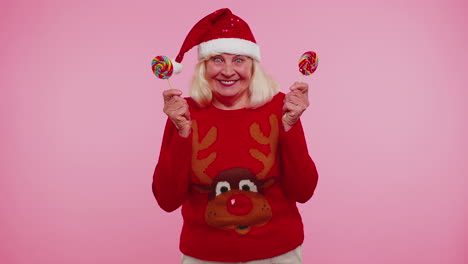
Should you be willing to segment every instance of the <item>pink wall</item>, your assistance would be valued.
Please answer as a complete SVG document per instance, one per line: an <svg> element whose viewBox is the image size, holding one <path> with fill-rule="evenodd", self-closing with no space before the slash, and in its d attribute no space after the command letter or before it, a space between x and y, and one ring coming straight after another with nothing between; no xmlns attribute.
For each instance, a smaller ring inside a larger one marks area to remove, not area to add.
<svg viewBox="0 0 468 264"><path fill-rule="evenodd" d="M201 17L221 7L228 7L249 23L262 49L264 67L281 83L283 91L300 77L296 64L301 53L312 48L320 55L320 66L316 73L308 78L312 104L303 117L311 154L316 162L321 176L315 196L309 203L300 206L306 226L305 263L392 263L459 264L468 263L468 183L463 178L468 176L467 73L468 52L466 4L461 1L319 1L289 1L268 2L268 8L256 1L211 0L196 4L182 4L178 1L95 1L3 1L0 8L1 105L0 264L59 263L179 263L178 239L181 223L179 212L168 214L159 209L151 193L152 172L158 156L164 120L160 93L169 85L151 75L150 60L157 55L175 56L187 32ZM186 55L184 73L172 79L172 84L186 92L196 55L193 50Z"/></svg>

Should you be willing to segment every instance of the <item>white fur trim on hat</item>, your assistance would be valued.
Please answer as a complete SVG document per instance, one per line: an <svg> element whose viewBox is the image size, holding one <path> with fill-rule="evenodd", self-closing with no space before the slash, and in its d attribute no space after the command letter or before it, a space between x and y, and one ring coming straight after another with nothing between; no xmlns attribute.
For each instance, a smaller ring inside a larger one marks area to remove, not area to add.
<svg viewBox="0 0 468 264"><path fill-rule="evenodd" d="M220 38L204 42L199 44L198 49L198 58L201 59L214 53L226 53L240 55L248 56L258 61L262 60L261 59L259 46L255 43L247 40L236 38Z"/></svg>
<svg viewBox="0 0 468 264"><path fill-rule="evenodd" d="M173 73L176 74L180 73L181 72L183 68L183 64L181 63L176 62L175 59L171 59L171 60L173 67Z"/></svg>

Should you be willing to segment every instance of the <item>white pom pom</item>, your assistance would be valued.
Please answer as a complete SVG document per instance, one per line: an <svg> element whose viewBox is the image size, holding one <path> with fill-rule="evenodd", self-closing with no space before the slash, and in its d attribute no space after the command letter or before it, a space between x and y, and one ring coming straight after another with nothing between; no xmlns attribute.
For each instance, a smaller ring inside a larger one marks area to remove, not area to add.
<svg viewBox="0 0 468 264"><path fill-rule="evenodd" d="M181 72L183 68L183 64L177 62L173 59L171 59L173 66L173 73L176 74L180 73Z"/></svg>

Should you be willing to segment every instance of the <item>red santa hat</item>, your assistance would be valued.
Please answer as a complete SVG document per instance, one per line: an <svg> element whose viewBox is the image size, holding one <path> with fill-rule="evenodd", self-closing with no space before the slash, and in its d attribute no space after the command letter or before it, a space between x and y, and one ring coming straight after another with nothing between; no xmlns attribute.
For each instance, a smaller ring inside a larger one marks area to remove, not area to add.
<svg viewBox="0 0 468 264"><path fill-rule="evenodd" d="M246 22L234 14L229 9L225 8L216 11L208 15L202 19L191 29L186 38L175 61L173 59L174 73L178 73L182 71L182 61L185 53L198 44L198 58L201 59L213 53L227 53L248 56L258 61L261 59L260 50L250 29Z"/></svg>

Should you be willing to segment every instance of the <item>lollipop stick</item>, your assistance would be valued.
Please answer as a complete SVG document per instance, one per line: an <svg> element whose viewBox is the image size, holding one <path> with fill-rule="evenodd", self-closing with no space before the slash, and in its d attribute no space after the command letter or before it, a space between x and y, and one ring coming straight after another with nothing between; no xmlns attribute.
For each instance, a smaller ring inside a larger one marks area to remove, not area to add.
<svg viewBox="0 0 468 264"><path fill-rule="evenodd" d="M301 75L300 82L303 82L304 80L304 75Z"/></svg>
<svg viewBox="0 0 468 264"><path fill-rule="evenodd" d="M170 81L169 78L167 80L169 84L170 89L173 89Z"/></svg>

